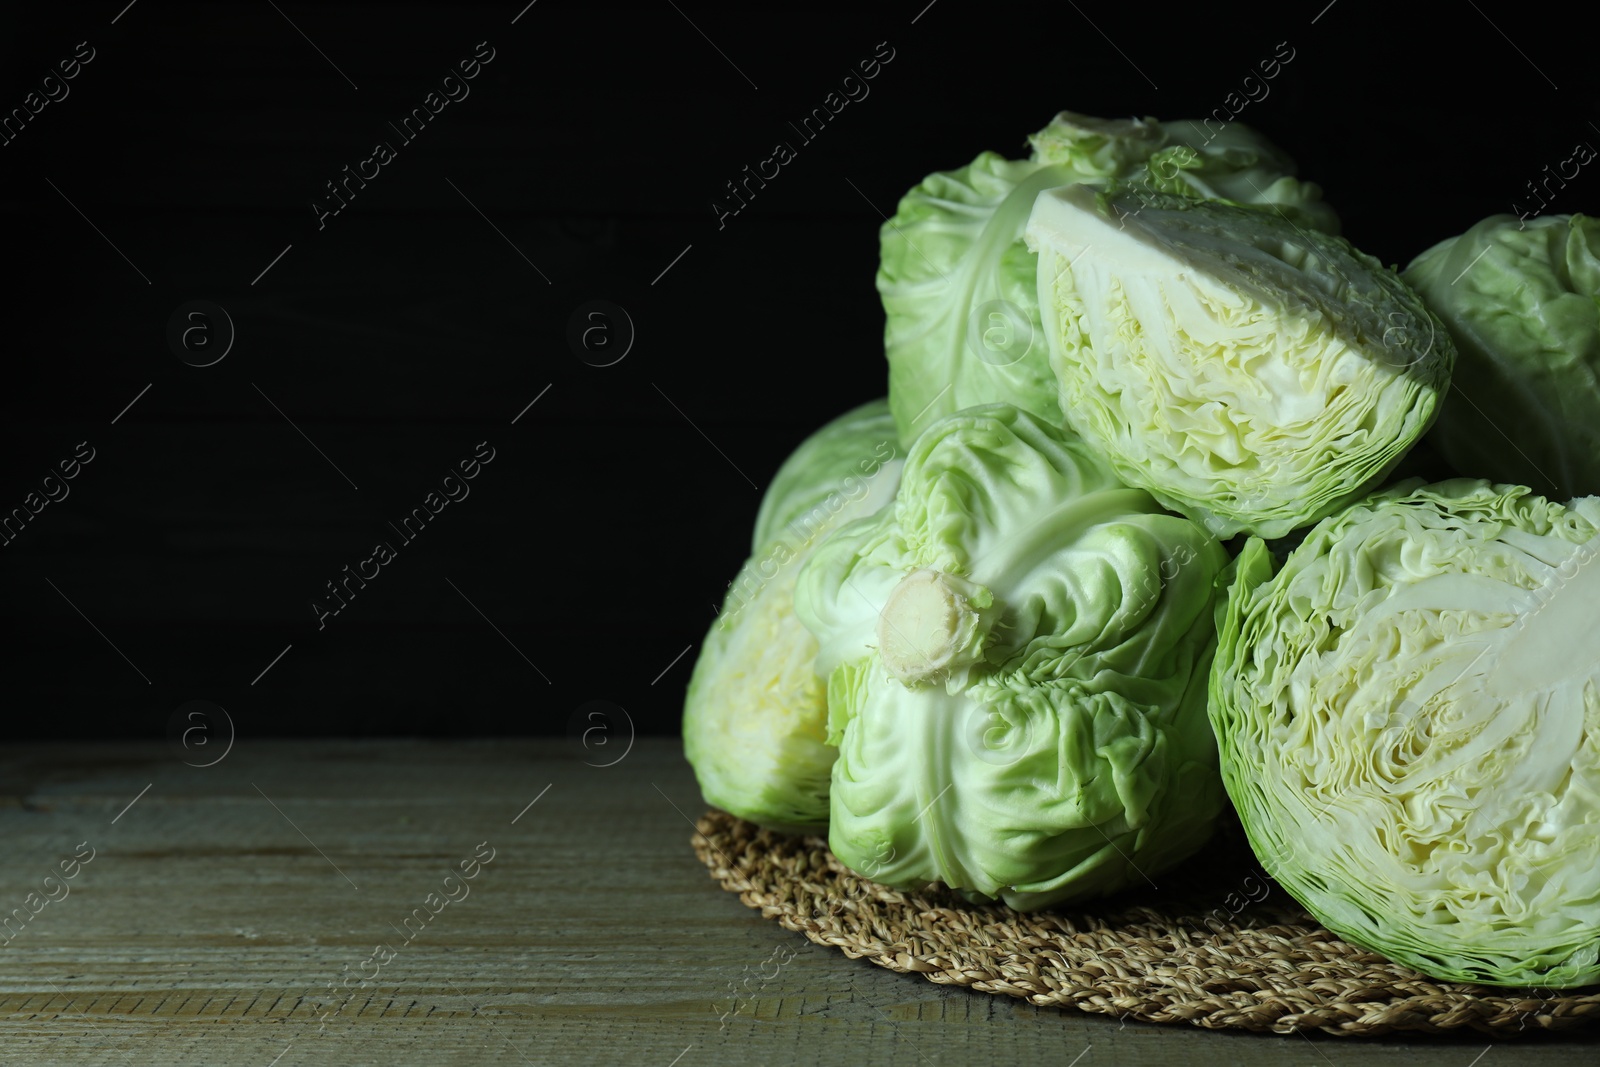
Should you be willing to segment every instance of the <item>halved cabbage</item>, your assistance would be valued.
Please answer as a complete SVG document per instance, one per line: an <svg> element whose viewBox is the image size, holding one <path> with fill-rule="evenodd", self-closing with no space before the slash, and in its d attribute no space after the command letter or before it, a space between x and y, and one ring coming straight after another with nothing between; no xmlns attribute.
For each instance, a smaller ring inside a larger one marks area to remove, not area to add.
<svg viewBox="0 0 1600 1067"><path fill-rule="evenodd" d="M892 498L904 460L898 458L894 425L885 400L877 400L841 416L812 435L784 462L764 497L758 517L753 554L741 569L706 637L688 687L683 718L684 748L707 802L743 818L777 829L814 832L827 822L829 771L837 753L827 741L825 687L812 668L817 643L793 613L793 593L798 570L818 545L833 529L878 509Z"/></svg>
<svg viewBox="0 0 1600 1067"><path fill-rule="evenodd" d="M1025 233L1028 244L1039 253L1038 288L1050 357L1066 421L1110 460L1120 477L1224 537L1245 531L1276 538L1323 517L1376 485L1430 425L1449 378L1454 349L1415 294L1393 273L1340 238L1298 225L1275 211L1078 185L1052 190L1038 197Z"/></svg>
<svg viewBox="0 0 1600 1067"><path fill-rule="evenodd" d="M903 445L930 423L961 408L995 402L1011 403L1058 425L1064 424L1041 330L1035 279L1036 259L1021 238L1035 199L1043 189L1074 183L1128 179L1133 190L1264 205L1310 227L1336 233L1338 222L1316 185L1295 180L1292 160L1254 131L1236 122L1212 131L1199 121L1111 120L1061 112L1046 128L1031 136L1032 158L1017 162L986 151L964 168L930 175L901 198L896 215L881 227L881 256L877 284L886 313L885 346L890 368L890 399Z"/></svg>
<svg viewBox="0 0 1600 1067"><path fill-rule="evenodd" d="M1221 621L1209 702L1225 781L1257 856L1268 872L1331 931L1436 978L1501 985L1575 986L1600 981L1600 595L1600 497L1586 497L1562 506L1519 487L1458 479L1432 485L1402 484L1317 525L1278 570L1262 540L1246 543Z"/></svg>

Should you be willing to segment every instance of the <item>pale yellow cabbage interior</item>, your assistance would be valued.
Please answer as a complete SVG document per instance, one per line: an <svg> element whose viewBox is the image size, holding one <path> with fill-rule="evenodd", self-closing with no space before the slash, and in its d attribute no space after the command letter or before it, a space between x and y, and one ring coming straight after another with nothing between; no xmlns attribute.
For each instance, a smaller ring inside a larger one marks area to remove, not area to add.
<svg viewBox="0 0 1600 1067"><path fill-rule="evenodd" d="M1120 476L1226 537L1243 529L1274 538L1319 517L1386 471L1427 423L1433 409L1433 365L1417 366L1399 322L1427 321L1419 304L1413 317L1398 282L1331 236L1311 233L1268 212L1208 204L1170 210L1149 209L1118 219L1129 204L1100 205L1091 189L1063 188L1039 196L1026 235L1039 257L1040 303L1062 410L1073 428L1107 454Z"/></svg>
<svg viewBox="0 0 1600 1067"><path fill-rule="evenodd" d="M1594 973L1600 950L1600 600L1600 544L1587 520L1600 520L1600 497L1573 503L1586 518L1539 500L1566 530L1533 522L1504 504L1525 490L1462 481L1435 488L1458 512L1379 504L1318 528L1247 609L1239 645L1214 678L1213 696L1234 798L1266 866L1332 929L1432 974L1509 984L1541 978L1552 968L1567 979Z"/></svg>

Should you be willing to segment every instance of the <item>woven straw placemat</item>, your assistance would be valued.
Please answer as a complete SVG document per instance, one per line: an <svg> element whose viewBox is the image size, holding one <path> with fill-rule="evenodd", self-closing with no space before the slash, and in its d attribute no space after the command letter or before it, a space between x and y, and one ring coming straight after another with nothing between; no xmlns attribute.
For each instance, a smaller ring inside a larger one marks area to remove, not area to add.
<svg viewBox="0 0 1600 1067"><path fill-rule="evenodd" d="M1569 1028L1600 1019L1600 990L1518 990L1436 981L1343 941L1322 927L1257 867L1235 824L1200 856L1162 877L1163 884L1100 910L1021 914L1003 906L973 905L941 887L910 893L891 890L855 875L834 858L822 838L777 835L720 811L710 811L698 821L694 849L718 882L752 908L813 940L895 971L920 973L931 981L1138 1020L1286 1033L1313 1028L1340 1035L1374 1036L1400 1031L1446 1032L1469 1028L1501 1037Z"/></svg>

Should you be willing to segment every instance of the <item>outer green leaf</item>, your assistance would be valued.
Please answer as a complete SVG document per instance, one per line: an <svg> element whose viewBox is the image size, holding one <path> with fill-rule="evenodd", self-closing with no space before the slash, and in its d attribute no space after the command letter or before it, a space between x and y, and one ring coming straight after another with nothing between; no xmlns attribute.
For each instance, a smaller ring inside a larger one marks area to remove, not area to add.
<svg viewBox="0 0 1600 1067"><path fill-rule="evenodd" d="M868 877L901 888L939 880L976 898L997 898L1024 910L1108 893L1168 868L1204 844L1223 799L1203 703L1213 640L1213 585L1227 555L1199 525L1164 512L1147 493L1124 486L1084 442L1010 406L992 405L959 413L932 425L912 447L894 505L841 529L827 540L801 571L795 610L819 640L818 668L829 672L830 730L841 747L832 782L830 845L839 858Z"/></svg>
<svg viewBox="0 0 1600 1067"><path fill-rule="evenodd" d="M930 175L901 200L896 216L881 230L881 253L877 284L886 311L885 348L889 363L889 393L902 443L909 443L930 422L962 408L1003 399L1059 422L1055 385L1038 328L1035 283L1036 260L1020 239L1035 198L1042 190L1084 178L1068 166L1009 160L986 151L964 169Z"/></svg>
<svg viewBox="0 0 1600 1067"><path fill-rule="evenodd" d="M1450 399L1443 407L1432 437L1442 453L1461 474L1533 486L1557 498L1600 493L1600 220L1578 216L1545 216L1521 222L1510 214L1490 217L1419 255L1403 275L1444 323L1459 353Z"/></svg>
<svg viewBox="0 0 1600 1067"><path fill-rule="evenodd" d="M1600 644L1594 624L1600 589L1600 497L1558 505L1517 486L1462 480L1426 486L1406 482L1314 527L1277 573L1261 540L1247 543L1223 618L1209 696L1227 788L1264 868L1326 925L1347 939L1436 978L1502 985L1575 986L1600 981Z"/></svg>
<svg viewBox="0 0 1600 1067"><path fill-rule="evenodd" d="M1212 130L1210 123L1194 119L1161 123L1168 145L1150 157L1142 168L1118 177L1124 179L1123 188L1133 192L1169 193L1195 199L1223 201L1240 206L1260 207L1301 226L1330 234L1339 234L1339 219L1322 199L1320 186L1296 179L1294 160L1254 130L1236 122Z"/></svg>
<svg viewBox="0 0 1600 1067"><path fill-rule="evenodd" d="M893 478L884 483L875 480L885 464L902 457L887 399L879 398L843 414L807 438L780 466L762 499L752 535L752 554L759 554L763 548L780 539L794 546L817 539L819 529L839 524L840 501L852 502L870 493L869 484L879 486L878 493L893 491Z"/></svg>

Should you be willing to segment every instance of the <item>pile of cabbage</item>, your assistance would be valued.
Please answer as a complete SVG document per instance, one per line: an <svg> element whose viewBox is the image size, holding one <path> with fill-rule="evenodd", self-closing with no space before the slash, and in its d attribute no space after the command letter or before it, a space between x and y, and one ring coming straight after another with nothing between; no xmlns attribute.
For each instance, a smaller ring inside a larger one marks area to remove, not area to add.
<svg viewBox="0 0 1600 1067"><path fill-rule="evenodd" d="M913 186L879 234L888 395L816 430L778 471L760 507L749 555L702 647L685 701L684 746L708 803L777 831L826 834L834 855L861 875L904 890L940 883L969 899L1029 910L1143 892L1206 844L1230 804L1266 871L1333 932L1434 978L1557 989L1600 981L1600 458L1600 223L1580 216L1491 217L1423 252L1401 273L1341 238L1337 217L1283 152L1243 125L1098 119L1064 112L1031 138L1025 160L989 152ZM1461 477L1430 484L1394 473L1423 438Z"/></svg>

